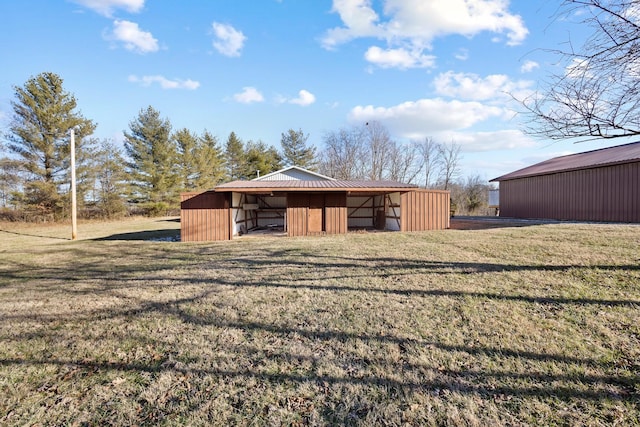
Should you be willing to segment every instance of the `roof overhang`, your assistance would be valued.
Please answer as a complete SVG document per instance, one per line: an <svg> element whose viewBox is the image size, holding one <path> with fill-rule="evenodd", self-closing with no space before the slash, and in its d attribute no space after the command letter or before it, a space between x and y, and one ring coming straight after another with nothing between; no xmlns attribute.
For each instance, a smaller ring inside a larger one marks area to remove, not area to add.
<svg viewBox="0 0 640 427"><path fill-rule="evenodd" d="M398 192L404 192L418 190L417 186L399 183L391 181L344 181L334 180L332 181L236 181L221 185L214 189L215 192L232 192L254 194L297 193L323 193L376 194Z"/></svg>

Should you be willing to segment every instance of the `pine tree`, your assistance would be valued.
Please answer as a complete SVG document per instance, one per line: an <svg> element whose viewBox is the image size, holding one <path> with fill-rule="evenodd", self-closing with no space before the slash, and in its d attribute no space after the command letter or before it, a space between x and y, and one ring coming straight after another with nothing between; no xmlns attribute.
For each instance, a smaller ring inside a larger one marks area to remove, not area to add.
<svg viewBox="0 0 640 427"><path fill-rule="evenodd" d="M14 87L16 100L11 102L14 114L10 129L8 150L18 155L28 175L25 185L25 195L24 200L29 208L35 209L42 214L62 215L64 206L68 203L65 197L69 190L70 129L74 128L76 137L76 158L82 158L86 147L82 138L92 134L97 125L76 111L77 102L74 96L64 90L62 77L50 72L45 72L31 78L21 87Z"/></svg>
<svg viewBox="0 0 640 427"><path fill-rule="evenodd" d="M103 215L109 218L116 217L122 214L127 210L124 201L124 195L126 191L126 175L124 167L125 162L121 150L113 141L107 140L103 140L100 144L95 156L95 173L97 192L97 204Z"/></svg>
<svg viewBox="0 0 640 427"><path fill-rule="evenodd" d="M267 146L264 142L260 141L255 142L249 141L246 148L246 161L244 170L242 174L244 179L252 179L258 176L262 176L280 169L282 166L282 159L276 148Z"/></svg>
<svg viewBox="0 0 640 427"><path fill-rule="evenodd" d="M196 168L195 189L200 190L207 190L212 188L224 179L224 156L218 142L217 138L207 131L204 131L198 142L195 159Z"/></svg>
<svg viewBox="0 0 640 427"><path fill-rule="evenodd" d="M198 148L199 142L197 136L187 129L183 128L175 133L173 137L177 147L179 160L178 162L180 177L180 186L182 191L190 191L194 189L196 180L198 175L197 164Z"/></svg>
<svg viewBox="0 0 640 427"><path fill-rule="evenodd" d="M15 205L16 197L20 192L23 180L22 174L23 166L21 162L7 157L0 158L0 207L7 207L11 205Z"/></svg>
<svg viewBox="0 0 640 427"><path fill-rule="evenodd" d="M309 135L303 133L301 129L297 131L289 129L287 133L281 133L281 143L283 151L284 163L290 166L297 166L311 170L316 170L317 166L316 152L316 148L312 146L307 146Z"/></svg>
<svg viewBox="0 0 640 427"><path fill-rule="evenodd" d="M177 151L175 143L171 138L171 125L168 119L162 119L158 111L150 106L146 109L141 109L137 118L129 123L130 132L124 132L125 138L124 144L126 152L130 159L127 166L132 188L132 196L158 212L164 208L177 205L179 193L179 175L176 167Z"/></svg>
<svg viewBox="0 0 640 427"><path fill-rule="evenodd" d="M245 164L246 162L243 142L238 138L234 132L231 132L227 140L225 148L225 167L228 180L232 180L245 179L244 172L246 168Z"/></svg>

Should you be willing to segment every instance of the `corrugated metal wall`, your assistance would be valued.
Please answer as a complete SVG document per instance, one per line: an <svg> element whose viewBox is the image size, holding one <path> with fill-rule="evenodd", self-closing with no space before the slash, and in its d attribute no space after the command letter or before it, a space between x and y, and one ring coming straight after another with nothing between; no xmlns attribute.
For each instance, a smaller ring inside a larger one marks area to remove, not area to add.
<svg viewBox="0 0 640 427"><path fill-rule="evenodd" d="M322 233L331 234L343 234L347 232L347 218L346 193L312 194L305 194L289 193L287 200L287 232L288 236L303 236ZM323 210L322 221L322 231L310 230L310 225L309 218L310 212L309 205L322 206Z"/></svg>
<svg viewBox="0 0 640 427"><path fill-rule="evenodd" d="M536 218L566 220L623 222L640 222L640 162L546 175L510 180L500 182L500 216L522 218Z"/></svg>
<svg viewBox="0 0 640 427"><path fill-rule="evenodd" d="M230 201L231 193L218 193L210 191L202 193L182 193L181 198L181 238L182 242L228 240L232 238L232 211ZM343 234L348 232L348 213L346 193L320 193L311 194L289 193L287 197L286 219L288 236L305 236L311 234L318 234L317 230L309 230L310 207L312 204L317 215L317 207L322 207L322 233L331 234ZM419 190L400 194L400 231L416 231L449 228L449 193L441 191ZM394 216L393 221L397 221Z"/></svg>
<svg viewBox="0 0 640 427"><path fill-rule="evenodd" d="M287 181L294 180L311 181L324 180L314 174L310 174L300 170L293 169L281 171L272 175L261 177L256 179L256 181Z"/></svg>
<svg viewBox="0 0 640 427"><path fill-rule="evenodd" d="M287 210L286 214L287 226L287 235L291 237L296 236L306 236L308 228L308 210L309 198L308 194L289 193L287 199Z"/></svg>
<svg viewBox="0 0 640 427"><path fill-rule="evenodd" d="M327 234L343 234L347 232L347 197L345 193L340 194L327 194L325 197L325 230Z"/></svg>
<svg viewBox="0 0 640 427"><path fill-rule="evenodd" d="M449 228L450 224L450 193L447 191L431 190L417 190L401 194L400 199L400 231L418 231L444 229Z"/></svg>
<svg viewBox="0 0 640 427"><path fill-rule="evenodd" d="M185 242L202 241L229 240L231 238L230 215L230 205L228 193L203 192L205 193L185 193L181 194L181 241Z"/></svg>

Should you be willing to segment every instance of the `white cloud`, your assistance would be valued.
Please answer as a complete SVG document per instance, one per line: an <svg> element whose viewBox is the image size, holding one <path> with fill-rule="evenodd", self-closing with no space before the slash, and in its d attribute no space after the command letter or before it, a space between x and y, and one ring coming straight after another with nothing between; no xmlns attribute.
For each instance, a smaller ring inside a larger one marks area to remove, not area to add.
<svg viewBox="0 0 640 427"><path fill-rule="evenodd" d="M467 49L461 48L463 49L459 49L457 53L454 54L454 57L459 60L464 61L466 61L469 57L469 52Z"/></svg>
<svg viewBox="0 0 640 427"><path fill-rule="evenodd" d="M533 85L533 82L524 80L512 81L508 76L500 74L489 75L483 78L473 73L456 73L449 71L437 76L434 80L435 89L438 94L454 98L461 98L467 100L484 101L510 98L512 94L518 99L522 99L527 96L531 92L529 88Z"/></svg>
<svg viewBox="0 0 640 427"><path fill-rule="evenodd" d="M365 54L365 59L370 62L383 68L398 68L402 69L415 68L429 68L434 66L435 62L435 57L431 55L423 55L420 50L409 51L403 48L395 49L388 49L384 50L376 46L371 46Z"/></svg>
<svg viewBox="0 0 640 427"><path fill-rule="evenodd" d="M302 106L307 106L312 104L316 102L316 97L311 93L304 89L299 91L299 96L296 98L289 100L289 103L296 104Z"/></svg>
<svg viewBox="0 0 640 427"><path fill-rule="evenodd" d="M147 32L140 29L137 23L124 20L115 20L113 24L113 32L110 37L111 39L124 44L125 49L139 53L155 52L159 50L158 42L149 31Z"/></svg>
<svg viewBox="0 0 640 427"><path fill-rule="evenodd" d="M189 79L185 80L179 79L170 80L161 75L145 76L139 77L135 75L130 75L128 79L131 82L135 83L139 83L143 86L148 87L154 83L158 83L162 89L180 89L195 90L200 86L200 82Z"/></svg>
<svg viewBox="0 0 640 427"><path fill-rule="evenodd" d="M579 79L583 77L591 77L594 75L590 72L589 65L589 61L584 59L574 58L571 63L566 66L565 71L565 75L570 78L575 79Z"/></svg>
<svg viewBox="0 0 640 427"><path fill-rule="evenodd" d="M247 39L242 32L237 30L231 25L214 22L212 25L214 37L213 45L216 50L225 56L234 57L240 56L240 52L244 45L245 40Z"/></svg>
<svg viewBox="0 0 640 427"><path fill-rule="evenodd" d="M328 30L326 36L322 39L322 43L325 48L331 49L338 45L359 37L379 37L383 36L383 32L378 25L379 18L376 12L370 6L370 0L334 0L333 5L332 12L338 13L345 27L335 28Z"/></svg>
<svg viewBox="0 0 640 427"><path fill-rule="evenodd" d="M237 102L242 103L248 104L258 102L263 102L264 98L262 94L254 87L244 87L242 92L233 95L233 97Z"/></svg>
<svg viewBox="0 0 640 427"><path fill-rule="evenodd" d="M539 64L537 62L530 60L526 60L523 64L520 69L522 73L527 73L539 68Z"/></svg>
<svg viewBox="0 0 640 427"><path fill-rule="evenodd" d="M117 9L122 9L132 13L138 13L144 6L145 0L72 0L76 3L93 10L98 13L111 18L113 12Z"/></svg>
<svg viewBox="0 0 640 427"><path fill-rule="evenodd" d="M420 57L425 49L430 49L433 40L438 37L454 34L472 37L482 32L491 32L505 38L506 45L518 45L526 38L528 31L521 17L508 11L508 0L458 0L436 1L414 0L383 0L381 15L372 6L372 0L334 0L332 11L340 16L343 26L329 29L321 40L322 45L327 49L332 49L339 45L358 38L376 38L387 42L389 52L399 48L412 52L413 57ZM393 61L382 61L383 65L392 66ZM402 67L406 62L396 61ZM373 55L373 59L379 58Z"/></svg>
<svg viewBox="0 0 640 427"><path fill-rule="evenodd" d="M480 122L496 117L504 116L506 112L503 108L488 106L478 102L446 101L435 97L435 99L421 99L417 101L410 101L391 107L357 106L352 109L349 115L349 120L354 123L362 123L375 120L382 122L395 134L408 138L419 138L432 135L436 132L450 131L466 129Z"/></svg>
<svg viewBox="0 0 640 427"><path fill-rule="evenodd" d="M486 132L443 132L434 136L435 140L448 141L453 141L462 146L465 152L483 152L499 150L510 150L535 147L537 143L534 139L524 134L519 130L508 129L502 130Z"/></svg>

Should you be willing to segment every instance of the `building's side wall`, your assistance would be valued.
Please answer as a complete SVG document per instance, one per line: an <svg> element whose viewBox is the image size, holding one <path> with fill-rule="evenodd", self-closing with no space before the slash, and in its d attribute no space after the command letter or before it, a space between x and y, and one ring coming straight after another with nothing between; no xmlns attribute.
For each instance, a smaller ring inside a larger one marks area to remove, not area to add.
<svg viewBox="0 0 640 427"><path fill-rule="evenodd" d="M445 229L450 227L450 193L447 191L431 190L416 190L400 194L400 231L419 231Z"/></svg>
<svg viewBox="0 0 640 427"><path fill-rule="evenodd" d="M287 209L286 213L287 223L287 235L291 237L298 236L306 236L308 228L308 214L309 198L307 194L289 193L287 196Z"/></svg>
<svg viewBox="0 0 640 427"><path fill-rule="evenodd" d="M322 233L331 234L343 234L347 232L347 200L346 193L311 194L289 193L287 197L287 207L286 214L287 222L286 227L288 236L304 236L318 233L310 233L309 228L309 207L312 202L310 198L314 198L313 205L321 205L323 210L322 217Z"/></svg>
<svg viewBox="0 0 640 427"><path fill-rule="evenodd" d="M342 234L347 233L347 225L348 221L347 216L347 198L346 193L341 193L337 194L326 194L325 199L325 230L327 234Z"/></svg>
<svg viewBox="0 0 640 427"><path fill-rule="evenodd" d="M206 192L202 193L185 193L181 194L181 241L185 242L202 241L227 240L231 239L231 224L230 203L229 196L225 193Z"/></svg>
<svg viewBox="0 0 640 427"><path fill-rule="evenodd" d="M507 217L589 221L633 222L640 222L640 162L619 165L502 181L500 185L500 214Z"/></svg>

